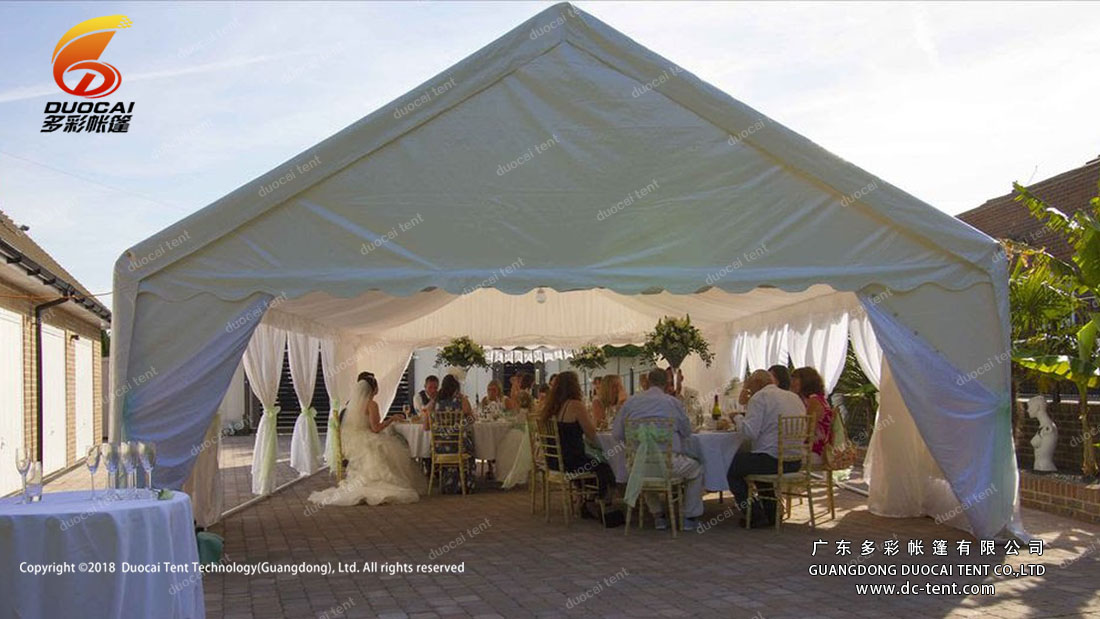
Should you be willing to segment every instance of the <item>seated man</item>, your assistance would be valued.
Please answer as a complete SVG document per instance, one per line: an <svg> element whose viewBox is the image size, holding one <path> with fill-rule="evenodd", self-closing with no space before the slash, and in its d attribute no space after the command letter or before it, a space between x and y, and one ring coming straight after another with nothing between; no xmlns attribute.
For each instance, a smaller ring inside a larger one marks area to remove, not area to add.
<svg viewBox="0 0 1100 619"><path fill-rule="evenodd" d="M433 374L425 378L424 389L420 391L413 397L412 406L413 414L422 418L428 406L435 398L439 390L439 378Z"/></svg>
<svg viewBox="0 0 1100 619"><path fill-rule="evenodd" d="M757 370L752 373L746 381L744 389L749 395L746 414L739 421L739 430L751 443L751 448L740 450L735 456L728 473L728 483L739 508L745 513L748 506L748 486L744 476L755 474L776 474L778 465L778 442L779 416L805 415L805 406L798 395L781 389L775 384L772 375L766 370ZM777 512L778 502L753 500L753 528L774 525ZM757 483L758 491L761 497L776 497L771 484ZM798 470L799 462L785 463L785 473Z"/></svg>
<svg viewBox="0 0 1100 619"><path fill-rule="evenodd" d="M681 401L665 392L668 382L668 374L663 369L654 369L648 373L648 389L628 399L614 419L613 436L621 444L625 443L625 425L627 420L637 421L649 419L672 419L675 430L673 440L672 475L685 479L684 514L683 530L694 530L697 526L697 518L703 514L702 467L692 439L692 428ZM665 529L669 524L663 513L662 503L656 496L646 495L646 501L650 512L654 515L657 529Z"/></svg>

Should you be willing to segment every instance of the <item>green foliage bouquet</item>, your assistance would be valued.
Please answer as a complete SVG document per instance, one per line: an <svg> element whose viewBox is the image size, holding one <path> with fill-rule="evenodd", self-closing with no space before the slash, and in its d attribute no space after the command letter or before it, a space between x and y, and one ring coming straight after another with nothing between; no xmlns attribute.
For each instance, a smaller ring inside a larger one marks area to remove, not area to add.
<svg viewBox="0 0 1100 619"><path fill-rule="evenodd" d="M672 368L679 368L685 358L693 353L698 354L709 368L714 357L707 342L698 328L691 324L690 317L678 318L666 316L658 321L653 331L647 334L643 349L643 357L655 365L662 357Z"/></svg>
<svg viewBox="0 0 1100 619"><path fill-rule="evenodd" d="M468 336L462 336L453 339L450 343L439 350L436 357L436 365L445 365L467 369L472 366L485 367L487 363L484 348L471 340Z"/></svg>
<svg viewBox="0 0 1100 619"><path fill-rule="evenodd" d="M605 367L607 363L607 357L603 348L592 344L588 344L575 351L574 355L570 360L571 365L586 370L593 370Z"/></svg>

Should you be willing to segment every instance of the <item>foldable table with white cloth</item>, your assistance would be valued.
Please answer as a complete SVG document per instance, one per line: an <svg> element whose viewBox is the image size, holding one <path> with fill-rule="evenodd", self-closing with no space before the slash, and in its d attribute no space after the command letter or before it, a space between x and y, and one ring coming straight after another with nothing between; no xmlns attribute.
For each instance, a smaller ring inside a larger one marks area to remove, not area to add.
<svg viewBox="0 0 1100 619"><path fill-rule="evenodd" d="M737 451L744 440L743 435L737 432L704 431L693 434L692 439L695 443L702 458L704 482L704 489L711 491L729 491L727 473ZM625 484L630 476L627 468L625 446L617 443L610 432L598 433L598 439L618 482Z"/></svg>
<svg viewBox="0 0 1100 619"><path fill-rule="evenodd" d="M50 619L66 617L154 617L168 619L198 619L205 616L201 574L197 573L198 555L190 496L177 490L166 500L148 498L105 501L101 490L93 501L91 491L47 493L39 503L20 504L18 498L0 498L0 589L0 605L7 607L4 616ZM62 573L32 574L35 568L49 567ZM154 567L158 571L132 571L133 566Z"/></svg>

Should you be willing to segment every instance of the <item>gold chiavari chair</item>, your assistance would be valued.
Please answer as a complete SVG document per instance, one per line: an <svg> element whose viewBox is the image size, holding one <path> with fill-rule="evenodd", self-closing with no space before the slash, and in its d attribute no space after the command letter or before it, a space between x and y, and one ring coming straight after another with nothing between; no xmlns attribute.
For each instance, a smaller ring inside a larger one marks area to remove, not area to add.
<svg viewBox="0 0 1100 619"><path fill-rule="evenodd" d="M534 410L527 410L525 415L527 423L527 439L529 443L531 461L531 466L528 478L529 489L531 501L531 513L535 514L537 510L537 493L544 492L547 474L545 460L539 447L538 434L538 413ZM546 508L545 501L542 508Z"/></svg>
<svg viewBox="0 0 1100 619"><path fill-rule="evenodd" d="M778 529L785 512L789 516L790 508L784 509L784 498L797 497L805 498L808 504L811 527L816 528L812 493L813 485L810 462L812 431L812 417L808 415L780 416L778 427L778 457L777 472L773 474L755 474L744 477L749 487L749 498L746 511L746 523L751 528L753 498L777 502L775 528ZM773 485L774 497L761 497L757 490L756 483L768 483ZM800 463L797 471L785 472L785 464Z"/></svg>
<svg viewBox="0 0 1100 619"><path fill-rule="evenodd" d="M466 451L465 440L468 429L465 416L461 410L431 411L430 418L431 469L428 488L429 496L438 470L441 476L444 468L456 468L459 472L461 491L463 495L467 495L466 476L472 473L467 471L469 455Z"/></svg>
<svg viewBox="0 0 1100 619"><path fill-rule="evenodd" d="M667 514L673 538L677 536L678 530L682 530L682 517L684 497L684 480L673 473L673 439L675 427L671 419L625 420L624 431L626 439L626 451L627 471L633 473L635 466L639 443L639 434L645 426L652 434L657 451L648 453L644 462L640 463L645 473L641 481L641 492L638 498L643 505L628 506L624 536L629 534L631 517L636 506L639 514L638 523L640 529L644 524L644 514L646 507L643 499L647 493L660 494L667 504Z"/></svg>
<svg viewBox="0 0 1100 619"><path fill-rule="evenodd" d="M535 413L536 449L543 473L543 504L546 522L550 520L550 494L555 488L561 493L563 513L566 525L570 525L571 517L577 505L586 500L600 501L601 517L605 508L599 498L599 488L597 478L594 472L564 472L564 462L558 425L555 418L544 420Z"/></svg>

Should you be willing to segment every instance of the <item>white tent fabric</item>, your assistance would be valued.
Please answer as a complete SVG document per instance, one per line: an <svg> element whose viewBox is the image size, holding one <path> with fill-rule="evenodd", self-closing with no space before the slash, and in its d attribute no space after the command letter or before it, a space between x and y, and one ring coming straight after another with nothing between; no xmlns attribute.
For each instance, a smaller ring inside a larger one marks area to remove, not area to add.
<svg viewBox="0 0 1100 619"><path fill-rule="evenodd" d="M251 471L252 479L252 493L259 495L268 494L274 490L275 484L274 470L277 453L276 421L280 409L276 404L287 341L287 332L281 329L262 324L255 328L243 358L243 365L253 392L263 405L263 411L256 435Z"/></svg>
<svg viewBox="0 0 1100 619"><path fill-rule="evenodd" d="M315 421L316 411L311 404L315 388L320 345L320 338L300 333L289 333L288 360L294 389L299 402L299 414L296 420L291 439L290 466L301 475L311 475L322 467L322 447Z"/></svg>
<svg viewBox="0 0 1100 619"><path fill-rule="evenodd" d="M864 374L876 388L880 387L882 374L882 352L875 337L874 331L870 321L865 312L862 311L850 317L849 330L850 338L854 354L860 367Z"/></svg>
<svg viewBox="0 0 1100 619"><path fill-rule="evenodd" d="M703 389L724 384L742 353L735 343L743 332L745 356L752 363L786 360L789 326L830 307L859 307L855 294L893 293L880 305L957 369L976 368L1008 349L1007 275L997 242L832 154L711 86L574 7L564 4L547 9L405 96L128 251L115 266L112 436L158 437L172 462L163 479L179 484L190 469L189 449L200 441L249 332L258 323L341 342L348 350L338 393L350 393L355 370L371 369L380 381L379 405L386 409L412 351L466 334L485 346L545 345L568 349L588 343L637 344L660 316L689 314L721 351L710 369L690 359L684 372ZM1012 443L990 416L969 410L975 402L931 401L907 390L909 385L943 377L938 369L908 366L901 394L917 422L912 431L928 442L957 496L970 496L974 481L1006 476L1015 466ZM1014 487L989 499L989 510L966 510L976 533L998 532L1017 501ZM130 256L144 255L186 231L190 242L139 269L129 269ZM1008 364L975 379L993 395L1008 394ZM953 422L957 403L968 427L983 426L986 435L929 430ZM136 381L151 366L170 380ZM174 326L186 324L189 337L179 338ZM183 402L157 409L171 396Z"/></svg>

